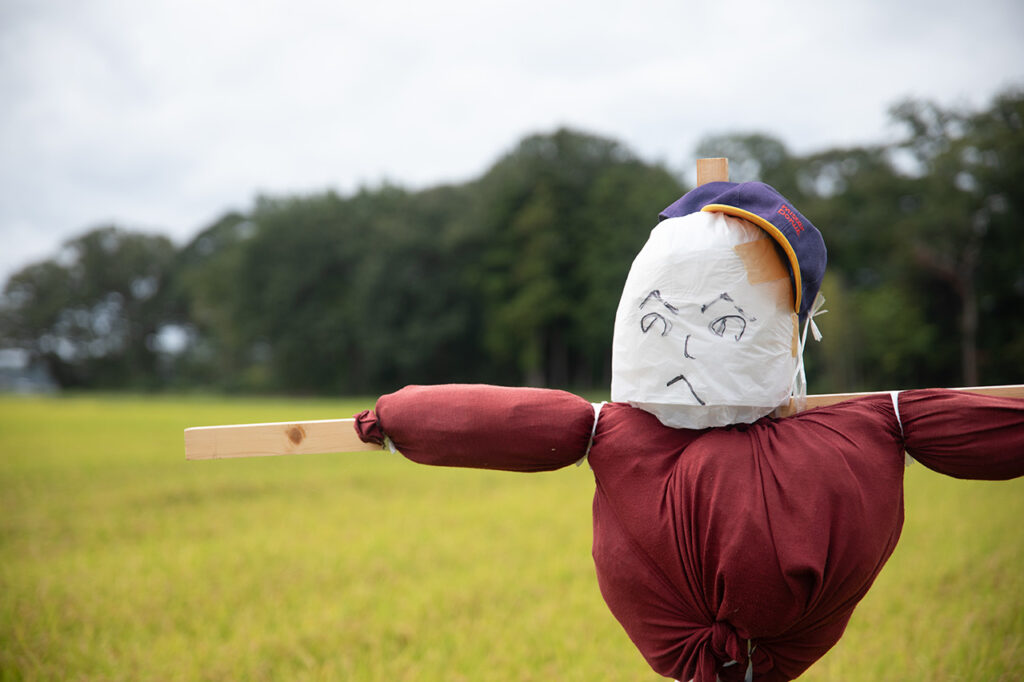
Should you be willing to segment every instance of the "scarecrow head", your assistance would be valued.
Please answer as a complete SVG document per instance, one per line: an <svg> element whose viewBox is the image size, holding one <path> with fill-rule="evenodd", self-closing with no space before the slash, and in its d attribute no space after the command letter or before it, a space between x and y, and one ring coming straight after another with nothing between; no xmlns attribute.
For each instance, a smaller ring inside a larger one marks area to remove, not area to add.
<svg viewBox="0 0 1024 682"><path fill-rule="evenodd" d="M765 184L715 182L698 187L667 208L631 267L617 312L613 344L612 400L628 402L657 416L666 425L679 428L703 428L757 420L788 400L802 369L802 346L799 335L799 321L810 318L824 271L826 255L823 241L817 229L776 191Z"/></svg>

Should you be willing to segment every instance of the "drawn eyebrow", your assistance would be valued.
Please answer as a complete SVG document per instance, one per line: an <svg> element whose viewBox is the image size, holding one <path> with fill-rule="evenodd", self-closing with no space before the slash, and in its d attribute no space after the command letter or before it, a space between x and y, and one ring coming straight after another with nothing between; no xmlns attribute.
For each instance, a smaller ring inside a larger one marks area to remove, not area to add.
<svg viewBox="0 0 1024 682"><path fill-rule="evenodd" d="M680 380L685 382L691 393L700 405L704 406L706 403L698 396L693 387L688 380L682 373L666 383L666 387L671 386Z"/></svg>
<svg viewBox="0 0 1024 682"><path fill-rule="evenodd" d="M724 300L729 302L733 302L733 300L727 292L723 292L716 298L710 302L701 306L701 313L704 313L710 307L714 304L721 300Z"/></svg>
<svg viewBox="0 0 1024 682"><path fill-rule="evenodd" d="M642 309L647 302L652 298L654 298L663 304L668 310L674 314L678 314L678 308L662 299L660 290L652 290L640 304L639 308Z"/></svg>
<svg viewBox="0 0 1024 682"><path fill-rule="evenodd" d="M751 322L756 322L757 318L752 315L750 315L743 310L743 309L738 306L734 306L741 316L748 319Z"/></svg>
<svg viewBox="0 0 1024 682"><path fill-rule="evenodd" d="M745 312L742 308L735 304L734 300L727 292L723 292L719 297L706 304L702 305L701 309L701 313L705 312L714 304L721 300L724 300L730 303L733 303L733 307L744 319L748 319L752 322L757 321L757 318Z"/></svg>

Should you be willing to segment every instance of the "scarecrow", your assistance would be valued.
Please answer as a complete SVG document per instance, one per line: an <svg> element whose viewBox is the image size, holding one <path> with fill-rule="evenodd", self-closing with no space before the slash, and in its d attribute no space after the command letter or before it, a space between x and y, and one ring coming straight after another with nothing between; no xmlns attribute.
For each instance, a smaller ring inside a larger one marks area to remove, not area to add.
<svg viewBox="0 0 1024 682"><path fill-rule="evenodd" d="M600 590L609 608L653 670L669 678L699 682L778 681L795 679L833 646L896 545L902 527L905 453L933 470L959 478L998 480L1024 475L1024 400L943 389L874 394L776 417L777 407L804 401L803 347L820 307L826 250L819 230L768 184L717 182L704 183L666 208L628 274L614 323L612 403L598 405L558 390L470 385L410 386L383 397L354 421L361 442L390 448L421 464L533 472L553 470L586 460L594 474L593 555ZM232 456L224 440L204 456ZM309 435L302 428L288 436L296 446Z"/></svg>

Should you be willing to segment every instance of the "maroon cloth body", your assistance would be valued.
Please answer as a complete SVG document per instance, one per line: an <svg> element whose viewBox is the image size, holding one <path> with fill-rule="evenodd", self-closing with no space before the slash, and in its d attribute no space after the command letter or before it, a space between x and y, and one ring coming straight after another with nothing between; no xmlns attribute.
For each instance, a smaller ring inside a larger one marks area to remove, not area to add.
<svg viewBox="0 0 1024 682"><path fill-rule="evenodd" d="M764 418L753 424L695 431L667 428L651 415L623 404L605 404L597 423L588 459L595 478L593 555L600 589L610 609L653 669L664 676L704 682L743 680L751 641L754 679L774 682L796 678L838 641L854 609L896 546L903 520L904 449L930 469L961 478L1004 479L1024 475L1024 401L943 390L919 390L899 393L902 432L889 395L870 396L780 419ZM374 410L358 415L357 428L364 439L380 442L386 433L405 457L426 464L524 471L552 470L580 460L590 443L595 411L588 401L561 391L468 385L409 387L380 398Z"/></svg>

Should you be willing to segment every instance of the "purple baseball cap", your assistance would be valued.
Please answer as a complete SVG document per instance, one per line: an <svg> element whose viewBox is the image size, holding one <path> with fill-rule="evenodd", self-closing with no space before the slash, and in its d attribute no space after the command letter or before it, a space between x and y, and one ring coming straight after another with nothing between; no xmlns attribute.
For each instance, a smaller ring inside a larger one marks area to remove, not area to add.
<svg viewBox="0 0 1024 682"><path fill-rule="evenodd" d="M659 215L660 219L684 216L698 211L721 212L753 223L765 231L776 243L785 257L794 291L795 310L803 320L812 305L820 288L827 261L826 247L818 229L772 186L758 182L737 183L727 182L710 182L695 188L663 210Z"/></svg>

